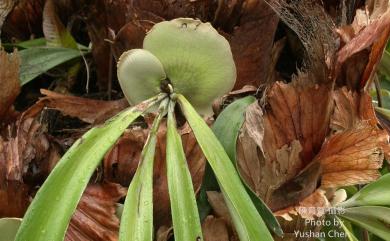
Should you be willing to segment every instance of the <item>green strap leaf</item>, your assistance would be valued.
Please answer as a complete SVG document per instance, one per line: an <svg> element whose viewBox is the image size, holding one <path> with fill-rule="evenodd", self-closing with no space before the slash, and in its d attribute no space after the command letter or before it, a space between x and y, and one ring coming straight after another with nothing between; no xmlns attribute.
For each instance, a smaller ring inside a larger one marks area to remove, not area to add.
<svg viewBox="0 0 390 241"><path fill-rule="evenodd" d="M317 240L326 241L358 241L351 230L351 225L349 221L343 220L342 220L335 215L331 214L327 214L324 221L324 224L318 234L322 237ZM301 232L303 233L308 230L305 230ZM319 231L314 231L317 232Z"/></svg>
<svg viewBox="0 0 390 241"><path fill-rule="evenodd" d="M353 233L345 224L339 217L335 216L335 218L338 222L339 223L340 223L341 228L342 228L347 236L348 240L353 241L358 241L358 240Z"/></svg>
<svg viewBox="0 0 390 241"><path fill-rule="evenodd" d="M181 95L177 95L178 100L182 108L183 112L193 131L198 143L211 166L216 176L228 205L232 218L241 241L273 241L272 237L248 194L245 189L231 161L220 143L214 134L205 122L187 100Z"/></svg>
<svg viewBox="0 0 390 241"><path fill-rule="evenodd" d="M136 172L129 187L122 214L119 235L119 241L153 241L153 166L156 146L158 129L162 118L165 114L168 101L166 98L161 104L159 114L154 121L141 154L141 158Z"/></svg>
<svg viewBox="0 0 390 241"><path fill-rule="evenodd" d="M37 39L33 39L19 42L15 43L3 43L2 46L3 47L8 51L12 51L14 47L18 48L19 49L23 49L35 47L42 47L46 45L46 39L44 38L35 38Z"/></svg>
<svg viewBox="0 0 390 241"><path fill-rule="evenodd" d="M355 224L365 229L387 241L390 241L390 208L386 207L376 206L363 206L359 207L346 208L344 214L339 214L339 216L350 221Z"/></svg>
<svg viewBox="0 0 390 241"><path fill-rule="evenodd" d="M390 206L390 174L386 174L380 178L376 181L367 185L349 199L341 203L337 206L345 207L362 206Z"/></svg>
<svg viewBox="0 0 390 241"><path fill-rule="evenodd" d="M244 116L246 108L256 100L256 98L252 96L248 96L237 100L225 108L218 117L213 125L212 129L218 139L224 148L229 157L232 161L235 166L237 171L236 150L236 145L239 132L244 121ZM266 205L250 188L243 180L243 182L245 185L246 189L254 204L256 208L267 225L273 232L279 236L283 236L283 231L280 225L270 209Z"/></svg>
<svg viewBox="0 0 390 241"><path fill-rule="evenodd" d="M14 240L19 227L21 223L22 219L18 218L1 218L0 221L0 241L12 241Z"/></svg>
<svg viewBox="0 0 390 241"><path fill-rule="evenodd" d="M179 134L176 128L176 123L174 115L174 103L170 102L168 113L166 157L167 163L167 175L173 222L173 227L175 240L189 240L198 241L203 240L200 222L192 181L182 144L181 136Z"/></svg>
<svg viewBox="0 0 390 241"><path fill-rule="evenodd" d="M388 120L390 120L390 110L386 108L379 107L375 107L375 110L384 116L386 116L384 117Z"/></svg>
<svg viewBox="0 0 390 241"><path fill-rule="evenodd" d="M105 154L121 135L126 128L139 116L148 108L166 96L164 95L159 95L148 100L137 106L125 110L109 120L104 125L93 128L86 133L72 145L52 171L41 188L39 190L27 211L16 237L16 241L59 241L63 240L68 224L80 198L91 176Z"/></svg>
<svg viewBox="0 0 390 241"><path fill-rule="evenodd" d="M20 81L22 86L38 76L57 66L77 57L81 57L81 51L73 49L65 48L43 47L37 47L21 50L19 53L21 59L20 74Z"/></svg>

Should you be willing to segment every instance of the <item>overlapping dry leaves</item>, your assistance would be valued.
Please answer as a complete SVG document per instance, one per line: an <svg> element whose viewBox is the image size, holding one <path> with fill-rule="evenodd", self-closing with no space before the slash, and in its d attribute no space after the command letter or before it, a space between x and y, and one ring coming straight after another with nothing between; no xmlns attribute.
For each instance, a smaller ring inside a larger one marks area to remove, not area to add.
<svg viewBox="0 0 390 241"><path fill-rule="evenodd" d="M0 2L0 28L9 41L30 39L35 36L55 37L66 27L91 40L93 66L97 76L95 90L115 92L115 60L125 50L141 47L144 36L154 23L178 17L192 17L211 22L230 43L237 68L238 77L232 98L264 92L262 98L247 109L237 145L237 160L240 173L244 180L275 212L287 234L298 227L304 229L315 228L304 226L302 219L323 217L323 207L330 207L329 199L335 189L343 186L368 183L378 178L384 157L389 157L388 133L381 129L367 91L390 34L390 9L386 0L367 0L366 5L342 6L326 0L323 6L311 1L272 1L252 0L232 1L187 0L165 1L159 0L111 1L107 0L7 1ZM20 92L18 73L20 62L17 52L10 54L0 51L0 128L0 216L22 217L37 190L65 151L88 128L103 122L127 106L127 102L123 99L109 101L71 95L71 88L77 87L77 79L67 81L59 90L66 94L41 89L42 97L22 113L15 111L13 106ZM148 133L149 121L143 118L128 129L104 159L85 192L73 217L65 240L117 240L119 221L115 215L116 203L121 202L138 165L140 154ZM163 124L158 133L158 144L154 170L154 187L156 239L166 241L172 233L165 161L165 128ZM217 192L207 192L212 211L202 223L205 241L238 240L221 194ZM183 125L180 130L195 190L201 186L205 165L205 160L188 125ZM221 110L221 102L217 102L215 110Z"/></svg>
<svg viewBox="0 0 390 241"><path fill-rule="evenodd" d="M312 207L330 207L328 199L336 189L345 186L369 183L380 177L379 169L382 165L385 156L389 155L389 137L387 132L380 127L370 97L365 90L379 61L388 36L389 6L380 5L372 12L364 13L359 9L353 24L337 29L344 44L338 52L335 70L327 79L320 79L310 66L305 72L299 72L290 83L277 82L272 85L265 94L265 104L254 103L246 110L246 119L240 133L237 149L237 159L240 172L247 184L274 210L276 215L290 221L294 219L293 225L281 220L287 234L290 226L298 225L305 218L320 218L324 213L322 208L311 213L303 212ZM372 20L359 25L362 15ZM366 61L360 55L369 56ZM361 72L354 72L358 66ZM337 85L333 84L336 79Z"/></svg>

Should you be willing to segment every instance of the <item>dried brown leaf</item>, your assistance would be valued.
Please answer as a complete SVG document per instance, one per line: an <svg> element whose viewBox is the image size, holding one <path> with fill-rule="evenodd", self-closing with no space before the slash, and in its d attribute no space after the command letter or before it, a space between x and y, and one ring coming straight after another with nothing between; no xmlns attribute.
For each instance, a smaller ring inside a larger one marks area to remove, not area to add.
<svg viewBox="0 0 390 241"><path fill-rule="evenodd" d="M384 51L386 48L390 35L390 26L386 26L388 27L378 36L377 40L373 43L369 57L369 60L366 66L362 77L360 81L360 87L363 88L370 85L372 79L382 58ZM390 18L390 14L388 16L389 20ZM389 7L389 11L390 13L390 8ZM389 23L390 25L390 20Z"/></svg>
<svg viewBox="0 0 390 241"><path fill-rule="evenodd" d="M237 161L239 170L241 175L245 181L259 197L262 197L268 204L273 192L287 181L297 175L303 167L303 164L299 155L302 149L300 144L296 139L289 144L284 145L281 149L276 150L275 156L275 160L271 160L262 154L264 139L264 127L262 124L263 115L261 110L256 102L248 107L246 114L246 119L240 133L237 148Z"/></svg>
<svg viewBox="0 0 390 241"><path fill-rule="evenodd" d="M143 147L147 137L148 132L144 129L137 127L132 128L132 129L125 131L121 138L117 141L114 147L106 155L104 159L104 173L105 179L111 182L119 183L123 186L128 186L138 166L138 162L141 156L141 151Z"/></svg>
<svg viewBox="0 0 390 241"><path fill-rule="evenodd" d="M119 220L115 214L116 210L116 204L120 199L126 195L126 189L117 184L109 183L105 183L101 184L90 184L86 189L69 224L65 239L67 241L83 241L87 240L92 241L114 241L118 240Z"/></svg>
<svg viewBox="0 0 390 241"><path fill-rule="evenodd" d="M7 16L12 10L16 2L13 0L4 0L0 2L0 36L1 34L1 30L4 22Z"/></svg>
<svg viewBox="0 0 390 241"><path fill-rule="evenodd" d="M283 184L274 191L268 202L271 210L279 210L287 207L291 205L295 205L302 200L311 194L316 190L321 173L321 165L318 161L314 161L308 165L297 175Z"/></svg>
<svg viewBox="0 0 390 241"><path fill-rule="evenodd" d="M330 124L331 129L335 131L341 131L350 129L359 124L363 121L367 123L372 126L376 126L378 121L375 115L375 111L372 104L371 98L367 92L357 93L357 92L348 90L345 86L342 88L338 89L333 92L333 97L335 105Z"/></svg>
<svg viewBox="0 0 390 241"><path fill-rule="evenodd" d="M240 133L237 148L237 160L239 169L243 178L256 194L265 200L272 210L277 210L297 203L309 195L316 189L321 170L319 163L312 163L314 156L318 153L327 134L331 110L332 110L331 91L327 86L311 84L307 75L301 73L293 83L287 84L276 82L269 91L267 97L268 105L265 106L264 115L257 103L250 105L247 110L244 123ZM317 111L317 106L321 106L325 111Z"/></svg>
<svg viewBox="0 0 390 241"><path fill-rule="evenodd" d="M207 191L207 198L209 203L213 210L214 216L221 218L225 220L227 224L232 225L232 221L230 215L229 210L226 204L223 196L222 193L215 191Z"/></svg>
<svg viewBox="0 0 390 241"><path fill-rule="evenodd" d="M276 151L295 140L299 141L302 147L302 151L300 156L304 165L307 165L319 151L324 140L328 132L331 112L333 107L331 87L324 85L313 84L310 79L310 75L301 72L292 83L288 84L277 82L273 85L267 94L267 100L268 104L265 108L264 121L264 134L263 149L266 154L272 161L276 160ZM321 111L317 110L321 107Z"/></svg>
<svg viewBox="0 0 390 241"><path fill-rule="evenodd" d="M239 241L238 236L235 229L234 224L231 218L229 210L226 204L222 193L215 191L208 191L207 194L208 201L211 206L213 211L213 215L209 215L203 220L202 225L203 236L205 240L217 241L222 240Z"/></svg>
<svg viewBox="0 0 390 241"><path fill-rule="evenodd" d="M157 230L156 235L156 241L168 241L172 235L173 234L173 230L172 227L162 226Z"/></svg>
<svg viewBox="0 0 390 241"><path fill-rule="evenodd" d="M367 26L362 30L361 30L359 34L348 42L338 53L337 62L337 66L341 66L348 58L366 48L370 46L379 39L384 32L388 31L388 28L390 28L390 7L380 18L373 21Z"/></svg>
<svg viewBox="0 0 390 241"><path fill-rule="evenodd" d="M40 99L41 104L49 108L52 108L61 111L65 115L76 117L88 123L94 124L98 124L103 122L128 106L128 102L124 99L122 99L115 101L107 101L97 100L73 96L65 95L54 92L47 90L42 89L41 93L47 96Z"/></svg>
<svg viewBox="0 0 390 241"><path fill-rule="evenodd" d="M386 131L377 129L377 128L363 123L362 125L353 127L354 128L339 133L332 136L325 142L321 151L316 158L321 164L323 169L322 182L322 186L325 188L337 188L337 187L368 183L373 181L380 177L380 174L378 170L382 165L384 155L382 146L388 146L388 136Z"/></svg>
<svg viewBox="0 0 390 241"><path fill-rule="evenodd" d="M0 120L3 119L4 115L8 112L13 103L20 92L19 73L19 67L21 62L18 54L16 50L11 54L8 54L0 48L0 79L2 87L0 91Z"/></svg>
<svg viewBox="0 0 390 241"><path fill-rule="evenodd" d="M165 19L171 19L179 17L186 17L197 18L203 20L207 20L212 13L212 11L217 7L215 6L216 2L208 0L196 1L181 0L167 1L143 0L137 0L132 2L132 7L134 7L134 11L141 15L146 15L146 13L156 15Z"/></svg>
<svg viewBox="0 0 390 241"><path fill-rule="evenodd" d="M237 71L237 80L234 89L239 89L246 85L252 85L257 86L266 84L268 77L268 67L271 62L272 47L275 34L279 19L277 15L265 1L256 0L252 1L237 1L237 5L242 5L239 11L240 16L242 16L239 21L235 23L234 29L228 38L236 65ZM225 15L224 11L221 15ZM231 18L235 18L234 14Z"/></svg>
<svg viewBox="0 0 390 241"><path fill-rule="evenodd" d="M344 26L336 30L340 36L345 45L339 52L339 59L342 58L336 67L337 71L342 70L343 72L347 71L347 73L342 73L346 76L339 77L339 82L345 82L351 89L362 88L369 86L373 76L380 61L390 35L390 28L389 24L390 14L390 10L388 1L378 0L373 0L371 1L367 1L364 9L357 9L353 24ZM361 51L370 47L371 47L370 51ZM385 22L383 26L381 22Z"/></svg>
<svg viewBox="0 0 390 241"><path fill-rule="evenodd" d="M18 217L22 218L30 202L31 197L30 196L31 187L23 183L16 181L8 181L4 183L1 179L0 181L1 182L0 187L0 218L5 217Z"/></svg>
<svg viewBox="0 0 390 241"><path fill-rule="evenodd" d="M132 21L123 26L116 35L112 46L113 48L115 58L118 60L121 54L126 51L131 49L138 48L142 48L144 38L148 29L146 25L141 22L137 21ZM148 21L147 24L151 25Z"/></svg>
<svg viewBox="0 0 390 241"><path fill-rule="evenodd" d="M207 216L205 220L203 221L202 226L203 237L205 241L230 241L228 227L224 219L220 218L217 218L213 216Z"/></svg>
<svg viewBox="0 0 390 241"><path fill-rule="evenodd" d="M30 201L30 196L33 192L36 185L39 185L58 161L60 157L58 147L53 143L49 142L49 138L45 133L45 128L36 119L22 115L17 122L8 126L4 131L3 137L0 137L0 216L11 216L22 217Z"/></svg>
<svg viewBox="0 0 390 241"><path fill-rule="evenodd" d="M290 221L293 219L293 215L298 215L305 219L314 219L323 216L330 205L325 195L325 190L318 189L313 193L297 204L299 205L294 206L275 212L274 215L282 217L286 220Z"/></svg>
<svg viewBox="0 0 390 241"><path fill-rule="evenodd" d="M324 220L325 216L325 212L331 207L325 195L325 191L318 189L318 190L303 200L298 204L274 213L283 229L284 233L283 238L275 237L275 241L282 241L286 240L293 241L297 241L310 240L310 238L305 238L298 236L296 232L306 233L308 232L312 232L316 233L321 231L322 226L315 223L315 221L313 225L310 221L308 224L306 220L320 221Z"/></svg>
<svg viewBox="0 0 390 241"><path fill-rule="evenodd" d="M377 19L382 15L388 10L390 5L388 1L384 0L368 0L366 3L367 10L369 11L371 20L376 19Z"/></svg>
<svg viewBox="0 0 390 241"><path fill-rule="evenodd" d="M3 25L2 33L9 38L13 38L19 40L25 40L30 39L31 35L32 36L42 35L42 12L45 0L28 0L18 1L12 0L15 4L12 10L8 15Z"/></svg>

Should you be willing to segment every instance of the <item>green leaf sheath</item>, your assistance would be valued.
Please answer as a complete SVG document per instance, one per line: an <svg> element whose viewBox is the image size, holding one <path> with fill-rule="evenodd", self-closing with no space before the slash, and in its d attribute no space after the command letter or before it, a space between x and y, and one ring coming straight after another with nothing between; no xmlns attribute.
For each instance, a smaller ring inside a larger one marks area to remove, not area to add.
<svg viewBox="0 0 390 241"><path fill-rule="evenodd" d="M22 220L18 218L1 218L0 221L0 241L12 241L14 240L19 227Z"/></svg>
<svg viewBox="0 0 390 241"><path fill-rule="evenodd" d="M16 237L16 241L58 241L63 240L68 224L80 198L91 176L105 154L112 146L130 124L147 109L165 97L165 95L158 95L134 107L125 110L109 120L105 124L91 129L75 142L55 167L39 190L27 211Z"/></svg>
<svg viewBox="0 0 390 241"><path fill-rule="evenodd" d="M198 241L203 240L200 222L192 181L182 144L181 136L179 134L176 128L176 123L174 113L174 108L175 102L170 102L168 113L166 157L167 165L167 173L169 192L172 214L175 240L192 241Z"/></svg>
<svg viewBox="0 0 390 241"><path fill-rule="evenodd" d="M218 116L212 127L213 132L219 140L223 147L225 148L226 152L235 165L236 162L236 141L240 130L245 118L245 114L246 108L256 100L256 98L252 96L248 96L235 101L226 107Z"/></svg>
<svg viewBox="0 0 390 241"><path fill-rule="evenodd" d="M359 207L354 207L345 209L345 213L338 216L348 220L353 223L365 229L387 241L390 241L390 208L386 207L376 206L363 206Z"/></svg>
<svg viewBox="0 0 390 241"><path fill-rule="evenodd" d="M44 47L37 47L35 48L30 48L22 50L19 53L21 59L20 74L20 79L21 85L23 85L40 75L57 66L77 57L81 57L81 51L73 49L64 48Z"/></svg>
<svg viewBox="0 0 390 241"><path fill-rule="evenodd" d="M212 129L214 133L224 148L230 159L233 163L237 170L236 150L236 146L238 135L240 131L242 125L245 119L245 112L247 107L251 104L256 101L256 98L252 96L248 96L235 101L224 109L218 117L214 123ZM267 225L273 232L279 236L283 236L283 231L280 226L280 225L270 209L266 205L250 188L243 180L243 182L245 185L246 189L254 204L256 208Z"/></svg>
<svg viewBox="0 0 390 241"><path fill-rule="evenodd" d="M129 187L122 214L119 235L119 241L153 241L153 167L157 137L158 128L162 118L165 115L168 102L166 98L161 104L159 114L154 121L146 142L142 151L140 161L136 173L133 178Z"/></svg>
<svg viewBox="0 0 390 241"><path fill-rule="evenodd" d="M374 206L378 205L385 206L390 206L390 174L386 174L380 178L376 181L367 185L349 199L341 203L337 206L345 207L344 208L356 206Z"/></svg>
<svg viewBox="0 0 390 241"><path fill-rule="evenodd" d="M214 172L225 197L231 214L239 236L241 241L273 241L272 237L243 185L236 170L224 149L212 131L187 100L181 95L177 95L177 98L181 106L183 112L193 131L198 143Z"/></svg>

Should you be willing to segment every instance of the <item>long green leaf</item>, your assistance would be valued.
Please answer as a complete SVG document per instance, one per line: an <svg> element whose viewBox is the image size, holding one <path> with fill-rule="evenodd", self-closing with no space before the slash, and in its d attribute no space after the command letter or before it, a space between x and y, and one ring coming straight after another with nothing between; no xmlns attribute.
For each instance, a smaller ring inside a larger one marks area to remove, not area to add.
<svg viewBox="0 0 390 241"><path fill-rule="evenodd" d="M390 110L386 108L379 107L375 107L375 111L379 112L381 114L388 120L390 120Z"/></svg>
<svg viewBox="0 0 390 241"><path fill-rule="evenodd" d="M137 106L125 110L109 120L104 125L93 128L83 135L83 137L77 140L62 158L52 171L47 179L36 195L32 203L29 207L25 215L21 226L17 234L16 241L58 241L63 240L68 224L72 215L91 176L105 154L116 141L127 127L131 123L147 109L165 96L163 94L148 100Z"/></svg>
<svg viewBox="0 0 390 241"><path fill-rule="evenodd" d="M168 112L167 135L166 157L167 165L167 175L173 222L173 227L175 240L203 240L200 222L191 176L188 167L180 136L176 128L176 123L174 115L174 103L171 101Z"/></svg>
<svg viewBox="0 0 390 241"><path fill-rule="evenodd" d="M354 207L345 209L344 214L339 214L339 216L350 221L355 224L369 231L385 240L390 241L390 208L377 206L362 206L360 207Z"/></svg>
<svg viewBox="0 0 390 241"><path fill-rule="evenodd" d="M321 241L358 241L358 240L350 229L351 227L350 222L346 220L342 220L338 217L332 214L328 214L327 216L326 214L326 220L324 220L324 224L321 229L321 233L323 237L320 238Z"/></svg>
<svg viewBox="0 0 390 241"><path fill-rule="evenodd" d="M348 240L353 241L358 241L358 240L353 233L345 224L339 217L335 216L335 219L339 222L341 227L344 231L347 236Z"/></svg>
<svg viewBox="0 0 390 241"><path fill-rule="evenodd" d="M133 178L129 187L122 214L119 236L120 241L153 241L153 167L157 137L158 128L162 118L166 111L168 100L166 99L161 103L160 112L154 121L147 140L142 151L140 161L136 173Z"/></svg>
<svg viewBox="0 0 390 241"><path fill-rule="evenodd" d="M390 206L390 174L386 174L376 181L367 185L349 199L341 203L337 206L345 207L362 206L377 206L375 205Z"/></svg>
<svg viewBox="0 0 390 241"><path fill-rule="evenodd" d="M247 97L237 100L225 108L218 117L213 125L212 129L218 139L224 148L230 159L233 163L237 170L236 151L236 145L239 132L244 121L244 116L246 108L256 100L256 98L252 96L247 96ZM243 182L245 185L246 189L254 204L261 216L268 226L273 232L279 236L283 236L283 231L280 226L280 225L270 209L266 205L250 188L243 180Z"/></svg>
<svg viewBox="0 0 390 241"><path fill-rule="evenodd" d="M235 101L226 107L218 116L212 127L212 130L223 146L225 148L226 152L235 165L236 163L236 141L240 130L243 123L245 119L245 114L246 108L256 100L256 98L252 96L248 96Z"/></svg>
<svg viewBox="0 0 390 241"><path fill-rule="evenodd" d="M183 112L193 131L198 143L211 166L216 176L227 202L232 218L241 241L273 241L272 237L248 194L237 173L231 161L219 141L211 130L183 95L177 95L178 100L182 108Z"/></svg>
<svg viewBox="0 0 390 241"><path fill-rule="evenodd" d="M23 49L35 47L41 47L46 45L46 42L45 38L36 38L38 39L33 39L25 41L23 41L15 43L5 43L1 45L7 50L12 51L13 48L15 47L19 49Z"/></svg>
<svg viewBox="0 0 390 241"><path fill-rule="evenodd" d="M34 48L30 48L26 49L20 51L19 54L21 58L20 75L20 80L22 86L38 76L59 65L64 63L70 60L81 56L81 52L78 50L66 48L39 47L38 47Z"/></svg>
<svg viewBox="0 0 390 241"><path fill-rule="evenodd" d="M1 218L0 221L0 241L12 241L14 240L19 227L21 223L22 219L18 218Z"/></svg>

